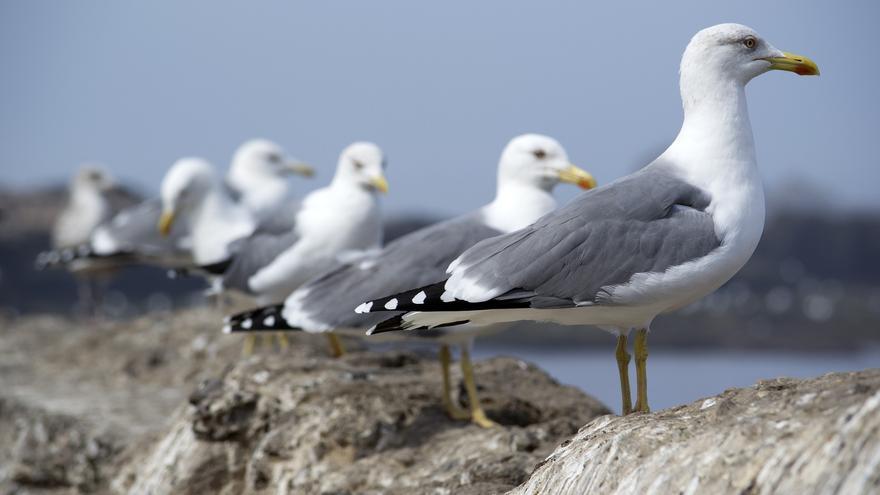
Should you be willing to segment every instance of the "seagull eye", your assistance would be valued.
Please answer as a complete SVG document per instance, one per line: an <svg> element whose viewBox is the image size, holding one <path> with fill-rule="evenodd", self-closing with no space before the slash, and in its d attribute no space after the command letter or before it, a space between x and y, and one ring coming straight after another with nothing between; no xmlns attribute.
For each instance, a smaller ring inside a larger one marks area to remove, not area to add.
<svg viewBox="0 0 880 495"><path fill-rule="evenodd" d="M360 170L364 168L364 164L359 161L355 160L353 160L353 164L355 169L358 170Z"/></svg>
<svg viewBox="0 0 880 495"><path fill-rule="evenodd" d="M746 37L743 41L743 45L748 49L753 49L757 46L757 41L755 37L749 36L750 37Z"/></svg>
<svg viewBox="0 0 880 495"><path fill-rule="evenodd" d="M271 162L276 163L281 161L281 156L275 153L271 153L267 155L267 158L270 163Z"/></svg>
<svg viewBox="0 0 880 495"><path fill-rule="evenodd" d="M541 149L537 149L532 152L534 156L538 159L543 159L547 156L545 151Z"/></svg>

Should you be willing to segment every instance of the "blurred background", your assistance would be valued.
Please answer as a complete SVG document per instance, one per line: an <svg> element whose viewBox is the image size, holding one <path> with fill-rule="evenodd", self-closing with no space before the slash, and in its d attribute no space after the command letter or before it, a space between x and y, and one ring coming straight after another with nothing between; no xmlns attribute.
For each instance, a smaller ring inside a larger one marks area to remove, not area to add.
<svg viewBox="0 0 880 495"><path fill-rule="evenodd" d="M660 153L677 133L681 118L677 73L681 52L696 30L722 21L748 24L781 49L811 56L821 67L822 77L801 79L786 73L772 73L749 84L749 103L768 200L768 222L758 251L743 271L716 294L678 313L657 320L651 340L652 403L661 408L776 375L803 376L880 365L880 138L880 98L877 94L880 5L875 2L679 2L674 6L650 2L590 4L583 2L371 2L93 1L62 3L34 0L0 3L0 103L0 309L8 319L40 313L71 313L77 300L74 280L63 271L34 272L33 257L49 245L49 228L66 199L66 182L82 163L102 163L124 187L117 193L120 204L155 195L164 171L180 156L203 156L224 170L236 146L253 137L270 138L319 169L314 181L290 179L297 196L329 181L340 149L356 139L378 142L388 155L391 192L384 201L389 237L475 208L491 200L497 158L508 139L525 131L557 137L574 161L605 183L641 167ZM564 382L574 384L615 406L618 402L611 337L597 330L520 324L510 332L478 344L479 355L512 354L536 362ZM104 317L125 319L145 312L202 303L200 282L168 280L162 271L141 267L128 270L113 281L104 303ZM557 196L564 203L578 192L560 187Z"/></svg>

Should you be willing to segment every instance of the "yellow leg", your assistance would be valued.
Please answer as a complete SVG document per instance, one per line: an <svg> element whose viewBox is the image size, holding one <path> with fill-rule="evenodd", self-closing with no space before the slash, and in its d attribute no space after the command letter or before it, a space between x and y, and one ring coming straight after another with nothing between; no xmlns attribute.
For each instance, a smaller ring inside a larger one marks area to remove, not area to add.
<svg viewBox="0 0 880 495"><path fill-rule="evenodd" d="M452 390L450 374L451 353L448 345L441 345L439 353L439 358L441 363L443 375L443 404L449 417L456 420L466 420L471 418L471 414L456 405L452 399L451 388Z"/></svg>
<svg viewBox="0 0 880 495"><path fill-rule="evenodd" d="M469 351L466 345L461 347L461 367L464 377L464 381L470 404L471 412L471 421L480 426L486 428L497 426L497 424L489 419L482 408L478 397Z"/></svg>
<svg viewBox="0 0 880 495"><path fill-rule="evenodd" d="M277 332L276 337L279 347L279 351L282 352L286 351L289 347L289 341L286 333L282 332Z"/></svg>
<svg viewBox="0 0 880 495"><path fill-rule="evenodd" d="M335 334L330 332L326 334L331 348L331 353L333 357L338 358L345 354L345 350L340 338Z"/></svg>
<svg viewBox="0 0 880 495"><path fill-rule="evenodd" d="M641 329L637 331L634 347L637 378L637 398L635 410L639 412L650 412L647 393L647 374L646 363L648 355L647 338L647 329Z"/></svg>
<svg viewBox="0 0 880 495"><path fill-rule="evenodd" d="M627 336L622 334L618 336L616 352L616 357L618 366L622 404L622 414L625 415L632 413L631 393L628 369L631 357L627 350Z"/></svg>
<svg viewBox="0 0 880 495"><path fill-rule="evenodd" d="M242 349L242 356L247 357L251 356L254 350L256 338L253 334L246 334L244 342Z"/></svg>

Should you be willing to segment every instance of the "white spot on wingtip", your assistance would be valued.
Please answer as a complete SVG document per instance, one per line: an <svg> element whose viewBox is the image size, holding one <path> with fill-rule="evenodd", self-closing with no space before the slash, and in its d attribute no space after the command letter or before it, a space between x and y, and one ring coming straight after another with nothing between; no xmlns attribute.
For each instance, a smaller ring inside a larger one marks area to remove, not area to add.
<svg viewBox="0 0 880 495"><path fill-rule="evenodd" d="M228 316L224 316L223 323L225 324L229 324L231 321L231 316L227 315Z"/></svg>
<svg viewBox="0 0 880 495"><path fill-rule="evenodd" d="M225 334L231 334L232 332L231 326L228 324L227 324L223 326L222 331Z"/></svg>
<svg viewBox="0 0 880 495"><path fill-rule="evenodd" d="M271 327L275 325L275 316L271 315L265 318L263 323L267 326Z"/></svg>
<svg viewBox="0 0 880 495"><path fill-rule="evenodd" d="M242 321L241 326L244 329L249 329L252 327L253 323L253 321L249 318Z"/></svg>
<svg viewBox="0 0 880 495"><path fill-rule="evenodd" d="M374 302L370 301L369 302L365 302L360 305L356 308L355 309L355 313L361 314L368 313L369 313Z"/></svg>
<svg viewBox="0 0 880 495"><path fill-rule="evenodd" d="M449 291L444 291L440 298L442 302L452 302L456 299L455 298Z"/></svg>
<svg viewBox="0 0 880 495"><path fill-rule="evenodd" d="M417 304L423 304L426 299L427 295L426 295L425 291L421 291L413 297L412 302L412 303Z"/></svg>
<svg viewBox="0 0 880 495"><path fill-rule="evenodd" d="M395 310L398 306L398 302L397 298L392 298L384 305L385 309L391 310Z"/></svg>

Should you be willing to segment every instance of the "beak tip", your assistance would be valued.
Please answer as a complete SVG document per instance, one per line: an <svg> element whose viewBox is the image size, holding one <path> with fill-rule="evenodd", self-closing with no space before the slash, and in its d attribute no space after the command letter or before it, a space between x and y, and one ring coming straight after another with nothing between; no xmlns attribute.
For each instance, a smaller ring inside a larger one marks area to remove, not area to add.
<svg viewBox="0 0 880 495"><path fill-rule="evenodd" d="M588 190L593 188L597 186L596 185L595 181L586 179L581 179L578 183L577 185L582 189Z"/></svg>

